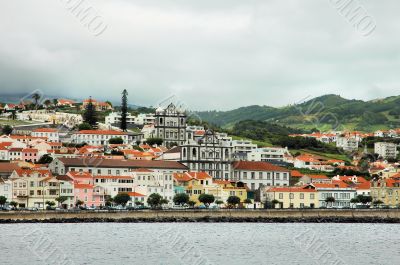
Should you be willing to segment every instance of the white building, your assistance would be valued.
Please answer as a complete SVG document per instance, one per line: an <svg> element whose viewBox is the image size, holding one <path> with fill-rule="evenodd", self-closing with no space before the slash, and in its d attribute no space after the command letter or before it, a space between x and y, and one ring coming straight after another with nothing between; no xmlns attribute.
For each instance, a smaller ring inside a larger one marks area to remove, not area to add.
<svg viewBox="0 0 400 265"><path fill-rule="evenodd" d="M290 170L265 162L242 161L238 161L233 163L233 174L232 179L235 181L240 181L246 184L252 190L256 190L263 186L289 186L290 176Z"/></svg>
<svg viewBox="0 0 400 265"><path fill-rule="evenodd" d="M257 149L257 145L252 143L252 141L250 140L233 140L232 142L233 152L235 157L241 159L247 159L248 154Z"/></svg>
<svg viewBox="0 0 400 265"><path fill-rule="evenodd" d="M339 181L334 181L330 184L324 183L317 183L309 184L315 187L318 192L319 202L320 207L337 208L351 207L351 199L356 197L357 193L355 188L350 187L343 182ZM332 197L336 200L333 202L326 202L326 198Z"/></svg>
<svg viewBox="0 0 400 265"><path fill-rule="evenodd" d="M160 107L156 110L155 119L155 136L164 140L163 144L168 147L175 144L179 145L183 144L186 140L186 121L187 117L185 111L177 107L172 103L165 108Z"/></svg>
<svg viewBox="0 0 400 265"><path fill-rule="evenodd" d="M73 134L72 138L72 142L78 144L86 143L90 145L107 145L110 139L117 138L122 138L124 144L128 144L129 142L129 138L128 133L123 132L119 131L109 130L83 130Z"/></svg>
<svg viewBox="0 0 400 265"><path fill-rule="evenodd" d="M345 151L357 151L359 142L357 138L353 137L343 136L338 136L337 138L336 145L338 148L342 148Z"/></svg>
<svg viewBox="0 0 400 265"><path fill-rule="evenodd" d="M12 199L12 184L11 180L7 180L2 178L0 178L0 196L5 196L3 197L7 198L7 203L10 203Z"/></svg>
<svg viewBox="0 0 400 265"><path fill-rule="evenodd" d="M148 114L142 113L136 116L133 115L129 113L127 115L127 123L129 124L133 124L141 126L146 125L154 124L155 120L154 114ZM108 125L119 124L121 121L121 113L119 112L113 112L106 116L105 119L105 124Z"/></svg>
<svg viewBox="0 0 400 265"><path fill-rule="evenodd" d="M187 167L179 162L173 161L140 160L122 160L106 159L94 157L85 157L83 158L55 158L49 165L49 169L54 173L61 175L63 175L70 171L83 172L87 172L95 176L100 175L121 176L128 175L133 169L144 168L154 170L165 173L182 173L187 171Z"/></svg>
<svg viewBox="0 0 400 265"><path fill-rule="evenodd" d="M60 139L58 130L53 128L39 128L32 131L31 136L36 137L46 137L48 142L59 142Z"/></svg>
<svg viewBox="0 0 400 265"><path fill-rule="evenodd" d="M280 161L284 161L285 154L289 154L289 151L287 147L286 148L276 147L262 147L264 148L260 148L253 150L247 154L247 160L250 161L261 161L265 162Z"/></svg>
<svg viewBox="0 0 400 265"><path fill-rule="evenodd" d="M137 169L132 171L132 175L134 179L137 186L137 190L135 191L145 195L145 201L153 193L158 193L164 198L168 200L171 205L173 202L174 191L174 187L173 174L166 172L161 172L157 170L143 169Z"/></svg>
<svg viewBox="0 0 400 265"><path fill-rule="evenodd" d="M374 146L374 152L385 159L390 158L396 158L398 153L397 150L397 144L393 143L385 142L376 142Z"/></svg>
<svg viewBox="0 0 400 265"><path fill-rule="evenodd" d="M190 171L197 172L202 171L206 172L211 176L218 179L228 179L231 175L231 163L233 160L233 149L230 142L224 142L219 139L213 131L207 130L203 136L196 141L189 138L181 147L181 156L180 161L184 164L189 167Z"/></svg>

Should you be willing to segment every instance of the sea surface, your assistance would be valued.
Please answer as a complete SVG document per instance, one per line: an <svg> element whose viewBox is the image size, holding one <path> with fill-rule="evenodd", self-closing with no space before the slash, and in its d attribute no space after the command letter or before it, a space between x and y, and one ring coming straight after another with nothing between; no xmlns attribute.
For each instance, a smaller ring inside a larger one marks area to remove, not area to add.
<svg viewBox="0 0 400 265"><path fill-rule="evenodd" d="M82 223L78 224L0 224L0 264L106 264L191 264L195 265L210 264L334 264L400 264L400 224L306 224L301 223L279 224L228 223Z"/></svg>

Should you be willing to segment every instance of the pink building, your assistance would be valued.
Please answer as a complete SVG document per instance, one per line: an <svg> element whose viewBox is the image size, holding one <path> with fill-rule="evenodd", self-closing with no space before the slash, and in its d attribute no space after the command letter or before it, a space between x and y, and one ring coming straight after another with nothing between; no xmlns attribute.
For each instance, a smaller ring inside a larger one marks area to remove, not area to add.
<svg viewBox="0 0 400 265"><path fill-rule="evenodd" d="M97 207L105 205L105 199L106 195L103 187L93 185L93 177L90 173L86 172L68 172L67 176L71 177L74 181L74 205L79 200L83 202L83 206L88 207Z"/></svg>
<svg viewBox="0 0 400 265"><path fill-rule="evenodd" d="M38 153L38 149L26 148L22 150L22 160L28 162L32 162L36 163L39 159L40 158Z"/></svg>

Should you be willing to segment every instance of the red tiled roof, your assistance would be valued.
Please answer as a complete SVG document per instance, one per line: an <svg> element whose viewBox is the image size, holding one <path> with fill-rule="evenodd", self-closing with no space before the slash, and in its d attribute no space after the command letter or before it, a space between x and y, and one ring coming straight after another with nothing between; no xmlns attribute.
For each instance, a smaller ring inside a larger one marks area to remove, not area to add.
<svg viewBox="0 0 400 265"><path fill-rule="evenodd" d="M129 180L133 178L129 176L115 176L107 175L109 176L105 175L96 175L98 176L94 176L93 178L98 179L127 179Z"/></svg>
<svg viewBox="0 0 400 265"><path fill-rule="evenodd" d="M143 168L140 168L132 170L132 172L144 173L148 173L153 172L155 171L149 169Z"/></svg>
<svg viewBox="0 0 400 265"><path fill-rule="evenodd" d="M37 153L38 151L38 149L28 148L24 149L21 151L24 153Z"/></svg>
<svg viewBox="0 0 400 265"><path fill-rule="evenodd" d="M132 197L145 197L145 195L135 192L128 192L127 194Z"/></svg>
<svg viewBox="0 0 400 265"><path fill-rule="evenodd" d="M127 133L119 131L111 130L81 130L83 131L79 131L78 134L87 134L104 135L127 135Z"/></svg>
<svg viewBox="0 0 400 265"><path fill-rule="evenodd" d="M170 169L187 170L186 166L176 161L151 160L124 160L102 159L93 159L71 158L59 158L60 161L65 165L69 167L75 166L82 167L87 167L94 166L98 167L123 168L133 168L131 169L137 168Z"/></svg>
<svg viewBox="0 0 400 265"><path fill-rule="evenodd" d="M0 172L3 173L11 173L15 170L21 169L20 168L16 163L5 163L1 162L0 165Z"/></svg>
<svg viewBox="0 0 400 265"><path fill-rule="evenodd" d="M213 178L208 174L205 172L187 172L186 174L190 175L193 179L194 178L198 180L211 179Z"/></svg>
<svg viewBox="0 0 400 265"><path fill-rule="evenodd" d="M183 173L174 173L173 176L176 181L181 182L185 182L189 181L193 179L190 175Z"/></svg>
<svg viewBox="0 0 400 265"><path fill-rule="evenodd" d="M296 178L301 177L302 177L305 175L300 172L296 170L292 170L291 172L291 176Z"/></svg>
<svg viewBox="0 0 400 265"><path fill-rule="evenodd" d="M92 189L94 186L95 185L89 184L75 183L74 186L75 189Z"/></svg>
<svg viewBox="0 0 400 265"><path fill-rule="evenodd" d="M325 175L315 175L307 174L307 176L308 176L312 179L330 179Z"/></svg>
<svg viewBox="0 0 400 265"><path fill-rule="evenodd" d="M39 128L37 129L36 129L32 132L39 132L50 133L54 133L58 132L58 130L53 128Z"/></svg>
<svg viewBox="0 0 400 265"><path fill-rule="evenodd" d="M306 185L308 186L298 187L273 187L269 189L268 188L268 192L317 192L317 190L311 187L312 188L306 188L310 186Z"/></svg>
<svg viewBox="0 0 400 265"><path fill-rule="evenodd" d="M234 170L240 170L259 171L280 171L289 172L289 170L285 168L273 165L273 164L267 162L247 161L238 161L233 163L233 166Z"/></svg>

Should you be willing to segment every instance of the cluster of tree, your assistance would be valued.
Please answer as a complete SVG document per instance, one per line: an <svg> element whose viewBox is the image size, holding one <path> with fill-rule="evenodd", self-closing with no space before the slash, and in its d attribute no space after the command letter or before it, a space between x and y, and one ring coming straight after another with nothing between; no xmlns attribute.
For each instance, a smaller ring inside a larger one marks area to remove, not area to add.
<svg viewBox="0 0 400 265"><path fill-rule="evenodd" d="M179 193L174 196L173 201L176 205L188 205L192 207L196 204L195 202L190 200L189 195L185 193ZM220 205L224 203L223 201L219 200L215 200L215 196L211 194L207 194L203 193L198 198L199 202L203 203L206 208L207 208L213 203ZM231 196L227 198L227 203L230 208L234 208L238 205L240 204L240 198L236 196ZM251 203L251 200L247 199L243 202L246 203Z"/></svg>
<svg viewBox="0 0 400 265"><path fill-rule="evenodd" d="M196 113L203 119L208 122L223 126L234 124L247 119L263 121L279 121L280 124L285 124L291 126L292 124L303 125L309 127L310 121L318 127L328 125L333 128L338 126L338 124L356 123L356 129L364 131L367 130L373 130L374 126L378 125L393 126L398 127L400 124L399 120L388 119L387 113L392 116L398 119L400 115L400 97L393 97L373 102L369 101L367 102L359 100L348 100L336 95L325 95L307 101L303 103L293 105L280 108L275 108L267 106L249 106L227 111L209 111Z"/></svg>
<svg viewBox="0 0 400 265"><path fill-rule="evenodd" d="M1 129L2 135L10 135L12 133L13 129L10 125L4 125Z"/></svg>
<svg viewBox="0 0 400 265"><path fill-rule="evenodd" d="M371 174L367 171L369 170L363 171L359 171L351 169L347 169L335 168L333 172L329 172L327 175L330 177L337 176L337 175L344 176L362 176L366 178L364 179L370 180L371 178Z"/></svg>
<svg viewBox="0 0 400 265"><path fill-rule="evenodd" d="M163 140L164 139L155 137L153 138L147 138L146 143L151 146L155 145L159 146L163 144Z"/></svg>
<svg viewBox="0 0 400 265"><path fill-rule="evenodd" d="M314 138L304 137L297 137L281 136L275 138L271 140L272 144L277 145L284 147L288 147L290 149L308 149L310 150L324 153L339 154L341 153L339 149L333 146L319 141Z"/></svg>
<svg viewBox="0 0 400 265"><path fill-rule="evenodd" d="M124 142L122 138L120 137L115 137L117 138L112 138L109 140L109 144L123 144Z"/></svg>
<svg viewBox="0 0 400 265"><path fill-rule="evenodd" d="M157 193L154 193L150 195L147 200L147 204L153 209L157 209L161 207L162 205L167 204L168 204L169 201L161 196L161 195Z"/></svg>
<svg viewBox="0 0 400 265"><path fill-rule="evenodd" d="M363 148L366 144L367 148L374 148L375 143L378 142L388 142L398 144L400 144L400 138L396 138L384 137L385 138L379 137L370 136L365 138L361 141L361 145Z"/></svg>
<svg viewBox="0 0 400 265"><path fill-rule="evenodd" d="M88 103L85 108L85 110L83 114L83 122L89 125L93 128L95 128L97 125L98 120L97 116L97 112L90 96Z"/></svg>
<svg viewBox="0 0 400 265"><path fill-rule="evenodd" d="M266 141L270 140L278 139L283 136L288 136L289 134L304 133L304 130L295 129L288 127L283 126L273 123L263 121L247 120L237 122L234 126L229 132L230 134L261 141Z"/></svg>

